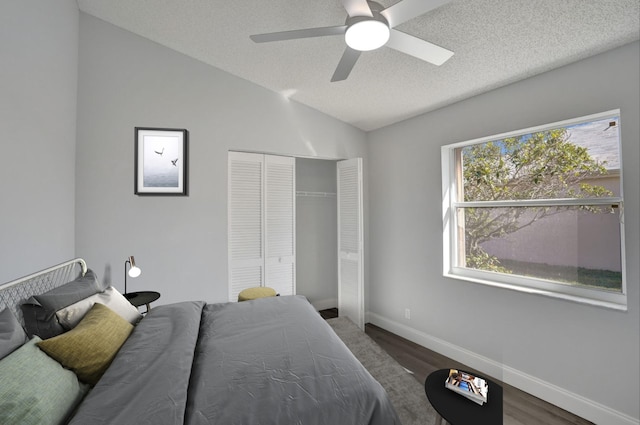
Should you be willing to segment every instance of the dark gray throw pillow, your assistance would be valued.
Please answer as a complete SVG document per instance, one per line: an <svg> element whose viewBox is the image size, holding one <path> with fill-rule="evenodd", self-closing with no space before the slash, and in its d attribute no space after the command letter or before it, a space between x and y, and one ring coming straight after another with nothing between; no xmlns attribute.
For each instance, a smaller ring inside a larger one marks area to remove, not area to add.
<svg viewBox="0 0 640 425"><path fill-rule="evenodd" d="M26 331L30 337L37 335L42 339L50 338L62 334L65 330L59 323L55 314L60 309L68 306L88 297L105 290L107 286L99 282L94 272L89 269L85 275L52 290L40 295L36 295L30 298L21 306L24 317Z"/></svg>
<svg viewBox="0 0 640 425"><path fill-rule="evenodd" d="M44 309L34 297L31 297L21 305L25 324L25 329L30 338L37 335L42 339L46 339L60 334L64 332L64 329L58 322L55 312L51 313Z"/></svg>
<svg viewBox="0 0 640 425"><path fill-rule="evenodd" d="M0 312L0 360L12 352L23 345L27 341L27 337L21 325L10 310L7 308Z"/></svg>
<svg viewBox="0 0 640 425"><path fill-rule="evenodd" d="M105 290L107 286L100 283L95 273L90 268L85 275L45 293L40 295L35 295L34 297L46 311L55 313L56 311L97 293Z"/></svg>

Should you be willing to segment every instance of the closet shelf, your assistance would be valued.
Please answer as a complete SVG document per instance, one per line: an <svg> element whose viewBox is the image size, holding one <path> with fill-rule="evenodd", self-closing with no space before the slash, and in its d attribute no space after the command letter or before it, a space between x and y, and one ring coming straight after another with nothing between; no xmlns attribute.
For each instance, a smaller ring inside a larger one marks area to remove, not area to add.
<svg viewBox="0 0 640 425"><path fill-rule="evenodd" d="M336 193L320 192L300 191L296 191L296 196L305 197L336 197Z"/></svg>

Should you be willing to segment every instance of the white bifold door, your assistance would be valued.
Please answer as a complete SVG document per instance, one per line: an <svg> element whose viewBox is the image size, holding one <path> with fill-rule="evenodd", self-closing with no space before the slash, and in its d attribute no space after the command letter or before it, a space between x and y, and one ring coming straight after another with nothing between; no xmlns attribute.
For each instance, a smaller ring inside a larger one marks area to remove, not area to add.
<svg viewBox="0 0 640 425"><path fill-rule="evenodd" d="M229 152L228 165L228 189L229 301L237 301L238 294L244 289L259 286L273 287L280 295L295 295L295 158L251 153Z"/></svg>
<svg viewBox="0 0 640 425"><path fill-rule="evenodd" d="M295 158L251 153L229 152L228 165L228 214L229 300L236 301L239 293L244 289L259 286L273 287L280 295L291 295L296 293L296 246L295 239L296 223ZM338 302L339 315L349 317L355 324L364 330L364 277L362 159L357 158L337 162Z"/></svg>
<svg viewBox="0 0 640 425"><path fill-rule="evenodd" d="M338 246L338 310L339 316L347 316L359 327L364 331L364 286L363 203L362 180L362 158L357 158L337 162Z"/></svg>

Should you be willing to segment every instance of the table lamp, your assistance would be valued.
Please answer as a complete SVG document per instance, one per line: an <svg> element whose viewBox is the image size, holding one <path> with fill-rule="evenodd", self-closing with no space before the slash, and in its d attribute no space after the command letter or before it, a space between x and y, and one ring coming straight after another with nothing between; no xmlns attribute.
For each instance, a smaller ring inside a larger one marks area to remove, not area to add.
<svg viewBox="0 0 640 425"><path fill-rule="evenodd" d="M126 296L128 295L127 288L127 275L133 278L138 277L141 273L141 269L136 266L134 256L129 256L125 261L125 291L124 295ZM129 269L127 274L127 264L129 264ZM131 295L127 297L130 298L136 294Z"/></svg>

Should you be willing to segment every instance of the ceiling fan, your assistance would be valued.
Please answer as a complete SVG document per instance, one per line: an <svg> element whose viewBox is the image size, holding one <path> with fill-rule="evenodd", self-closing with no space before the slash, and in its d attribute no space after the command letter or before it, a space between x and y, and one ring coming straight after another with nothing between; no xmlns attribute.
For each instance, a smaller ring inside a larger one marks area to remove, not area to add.
<svg viewBox="0 0 640 425"><path fill-rule="evenodd" d="M439 66L447 61L454 53L444 48L397 30L394 27L436 8L451 0L402 0L387 8L373 1L365 0L341 0L348 14L345 25L304 29L252 35L250 37L254 42L260 43L296 39L336 35L344 35L347 47L331 79L332 82L345 80L349 75L362 51L374 50L385 45L391 48Z"/></svg>

